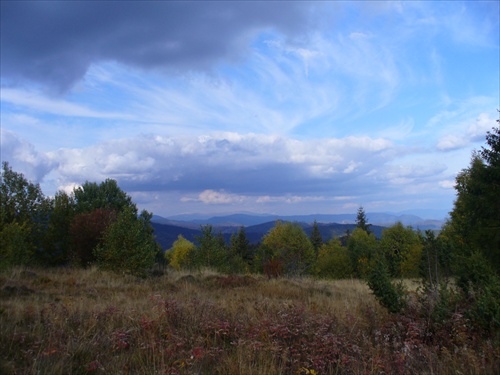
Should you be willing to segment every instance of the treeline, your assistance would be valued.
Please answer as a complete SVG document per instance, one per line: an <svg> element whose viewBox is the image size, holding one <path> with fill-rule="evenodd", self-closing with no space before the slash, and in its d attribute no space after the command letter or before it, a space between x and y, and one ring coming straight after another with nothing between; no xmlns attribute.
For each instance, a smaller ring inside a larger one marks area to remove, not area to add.
<svg viewBox="0 0 500 375"><path fill-rule="evenodd" d="M161 249L155 240L150 220L153 215L145 210L140 213L130 197L118 187L116 181L109 179L99 184L87 181L81 187L75 188L71 194L60 191L52 198L44 195L39 185L28 181L23 175L12 170L8 163L3 162L0 189L0 269L23 265L50 266L70 265L85 267L95 263L101 268L113 270L117 272L145 276L161 256Z"/></svg>
<svg viewBox="0 0 500 375"><path fill-rule="evenodd" d="M205 267L211 268L223 273L262 273L270 265L275 268L273 274L292 276L310 275L328 279L361 278L366 276L372 262L377 254L384 254L393 277L419 277L424 245L425 235L399 223L383 231L381 239L377 240L375 236L369 229L369 224L363 224L366 219L364 211L361 206L358 212L357 226L355 230L339 238L323 239L316 222L309 237L299 223L277 221L274 227L264 236L258 245L251 245L242 226L227 242L221 232L217 233L211 225L202 226L201 234L192 242L179 235L172 247L166 251L165 256L169 264L176 269L195 270Z"/></svg>

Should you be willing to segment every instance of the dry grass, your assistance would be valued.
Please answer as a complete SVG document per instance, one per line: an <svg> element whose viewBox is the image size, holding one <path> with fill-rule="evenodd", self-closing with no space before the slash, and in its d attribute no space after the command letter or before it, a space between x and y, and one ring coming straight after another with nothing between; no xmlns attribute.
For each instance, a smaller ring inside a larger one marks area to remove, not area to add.
<svg viewBox="0 0 500 375"><path fill-rule="evenodd" d="M268 280L257 275L224 276L208 271L193 274L172 272L160 277L143 280L102 272L96 269L21 270L17 269L0 275L0 374L204 374L304 374L313 370L319 374L359 374L382 373L409 374L493 373L500 362L499 347L489 342L470 342L466 331L458 332L451 347L426 342L412 324L390 316L376 302L365 284L357 280L321 281L307 278Z"/></svg>

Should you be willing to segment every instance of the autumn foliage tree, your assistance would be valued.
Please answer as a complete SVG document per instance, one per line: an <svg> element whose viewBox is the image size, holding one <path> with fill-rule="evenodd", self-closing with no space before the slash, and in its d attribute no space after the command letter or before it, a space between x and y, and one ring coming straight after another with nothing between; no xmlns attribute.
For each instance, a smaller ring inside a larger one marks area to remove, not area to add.
<svg viewBox="0 0 500 375"><path fill-rule="evenodd" d="M118 215L126 210L137 216L137 208L130 197L124 191L120 189L116 181L111 179L107 179L99 184L86 181L83 185L74 189L73 192L74 209L75 215L70 223L71 249L70 259L75 262L83 266L87 266L96 261L94 251L98 245L102 245L104 240L104 235L111 224L117 219Z"/></svg>
<svg viewBox="0 0 500 375"><path fill-rule="evenodd" d="M173 268L177 270L186 269L190 269L193 265L193 254L196 248L196 246L190 241L186 239L181 235L178 235L177 240L173 243L172 247L165 252L165 256L169 263Z"/></svg>
<svg viewBox="0 0 500 375"><path fill-rule="evenodd" d="M299 224L277 221L275 227L270 230L263 238L262 245L265 250L260 252L269 259L262 259L263 261L271 259L279 259L282 263L285 274L300 275L310 271L312 265L315 259L314 249L308 237Z"/></svg>

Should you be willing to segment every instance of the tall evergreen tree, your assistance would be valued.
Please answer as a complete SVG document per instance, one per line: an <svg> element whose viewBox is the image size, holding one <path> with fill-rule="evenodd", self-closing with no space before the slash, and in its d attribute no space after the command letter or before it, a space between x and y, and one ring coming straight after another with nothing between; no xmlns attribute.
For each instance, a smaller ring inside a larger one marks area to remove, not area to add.
<svg viewBox="0 0 500 375"><path fill-rule="evenodd" d="M454 235L457 248L461 248L463 256L467 256L476 251L480 251L496 271L500 270L500 132L500 127L488 132L486 138L487 146L482 148L482 151L473 153L470 166L460 172L456 179L457 198L455 202L453 210L450 214L451 218L447 230Z"/></svg>
<svg viewBox="0 0 500 375"><path fill-rule="evenodd" d="M196 262L198 267L208 267L218 269L225 267L228 255L227 246L224 238L221 232L216 234L212 225L206 225L201 227L201 235L194 237L199 244L196 250Z"/></svg>
<svg viewBox="0 0 500 375"><path fill-rule="evenodd" d="M231 251L236 255L240 257L247 262L251 261L252 257L250 251L249 241L246 235L245 228L241 227L236 234L233 234L230 241L231 245Z"/></svg>
<svg viewBox="0 0 500 375"><path fill-rule="evenodd" d="M486 138L487 146L482 148L482 151L473 153L469 168L465 169L457 176L455 188L457 192L457 197L448 222L443 229L442 233L451 239L454 248L453 262L456 284L464 293L468 306L467 314L468 318L482 326L486 331L498 332L500 328L500 191L500 127L488 132Z"/></svg>
<svg viewBox="0 0 500 375"><path fill-rule="evenodd" d="M317 221L315 220L313 224L312 232L311 233L310 240L313 246L316 256L318 255L318 252L320 248L323 243L322 235L321 235Z"/></svg>
<svg viewBox="0 0 500 375"><path fill-rule="evenodd" d="M367 233L371 233L371 232L370 228L371 224L368 224L366 215L364 210L362 206L361 205L358 209L356 221L357 228L359 228L367 232Z"/></svg>

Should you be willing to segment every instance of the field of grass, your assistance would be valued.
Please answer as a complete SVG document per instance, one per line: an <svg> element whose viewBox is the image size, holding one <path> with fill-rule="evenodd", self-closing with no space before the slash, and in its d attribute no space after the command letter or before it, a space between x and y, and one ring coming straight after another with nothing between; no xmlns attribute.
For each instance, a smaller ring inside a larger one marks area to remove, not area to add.
<svg viewBox="0 0 500 375"><path fill-rule="evenodd" d="M462 315L441 328L431 328L421 319L390 315L376 302L365 284L357 280L321 281L307 278L270 280L256 275L228 276L205 272L191 274L175 272L144 280L102 272L96 269L17 269L0 274L0 374L260 374L495 374L500 367L500 349L498 343L481 338L469 329Z"/></svg>

